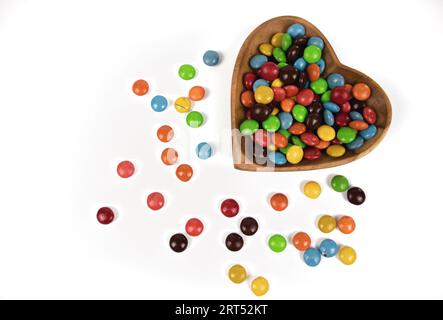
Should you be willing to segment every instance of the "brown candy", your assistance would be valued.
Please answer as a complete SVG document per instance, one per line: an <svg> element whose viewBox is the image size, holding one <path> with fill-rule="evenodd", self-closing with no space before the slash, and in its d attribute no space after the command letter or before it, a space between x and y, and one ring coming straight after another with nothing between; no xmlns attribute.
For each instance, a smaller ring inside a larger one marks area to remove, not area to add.
<svg viewBox="0 0 443 320"><path fill-rule="evenodd" d="M258 228L258 223L254 218L250 217L246 217L241 221L240 228L243 234L250 236L254 235L257 232Z"/></svg>
<svg viewBox="0 0 443 320"><path fill-rule="evenodd" d="M266 120L271 113L273 109L273 107L269 105L259 104L255 104L251 111L251 118L257 121L262 121Z"/></svg>
<svg viewBox="0 0 443 320"><path fill-rule="evenodd" d="M312 113L308 115L308 116L305 123L308 130L313 131L315 132L320 126L322 123L322 119L319 113Z"/></svg>
<svg viewBox="0 0 443 320"><path fill-rule="evenodd" d="M242 248L244 243L243 239L239 234L235 233L232 233L228 235L225 242L227 248L231 251L238 251Z"/></svg>
<svg viewBox="0 0 443 320"><path fill-rule="evenodd" d="M283 83L287 85L294 84L296 81L298 77L298 73L296 69L292 66L286 66L282 68L279 73L279 77Z"/></svg>
<svg viewBox="0 0 443 320"><path fill-rule="evenodd" d="M360 205L364 203L366 198L364 191L361 188L357 187L351 187L347 192L347 198L349 202L355 205Z"/></svg>
<svg viewBox="0 0 443 320"><path fill-rule="evenodd" d="M321 103L317 101L316 101L312 103L312 104L307 107L309 113L315 113L319 114L323 111L323 107Z"/></svg>
<svg viewBox="0 0 443 320"><path fill-rule="evenodd" d="M182 252L187 248L188 242L186 236L180 233L176 233L178 234L174 234L170 239L169 245L172 250L178 253Z"/></svg>

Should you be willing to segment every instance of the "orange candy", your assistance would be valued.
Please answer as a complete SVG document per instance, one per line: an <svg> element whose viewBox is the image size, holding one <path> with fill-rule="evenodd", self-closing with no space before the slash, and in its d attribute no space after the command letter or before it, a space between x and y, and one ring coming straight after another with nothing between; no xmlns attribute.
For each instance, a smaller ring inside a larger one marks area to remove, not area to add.
<svg viewBox="0 0 443 320"><path fill-rule="evenodd" d="M371 94L371 90L368 85L367 85L364 83L358 83L354 85L352 89L352 93L355 99L362 101L363 101L367 100L370 96Z"/></svg>
<svg viewBox="0 0 443 320"><path fill-rule="evenodd" d="M354 129L359 131L364 130L368 128L368 124L366 122L358 120L354 120L349 123L349 127L350 127Z"/></svg>
<svg viewBox="0 0 443 320"><path fill-rule="evenodd" d="M183 165L179 165L176 170L176 175L180 181L186 182L190 180L192 178L193 174L193 170L191 166L187 164L181 164Z"/></svg>
<svg viewBox="0 0 443 320"><path fill-rule="evenodd" d="M290 98L287 98L282 101L281 102L281 109L285 112L291 112L295 104L295 102L294 100Z"/></svg>
<svg viewBox="0 0 443 320"><path fill-rule="evenodd" d="M241 97L241 102L244 107L251 108L254 104L255 103L254 94L252 91L249 90L247 91L242 92Z"/></svg>
<svg viewBox="0 0 443 320"><path fill-rule="evenodd" d="M355 222L352 217L348 216L344 216L337 220L337 226L340 231L345 234L349 234L353 232L354 231L356 226Z"/></svg>
<svg viewBox="0 0 443 320"><path fill-rule="evenodd" d="M148 82L142 79L138 79L140 80L135 81L132 87L133 93L139 96L142 96L146 94L149 90L149 86Z"/></svg>
<svg viewBox="0 0 443 320"><path fill-rule="evenodd" d="M295 234L292 239L293 244L297 250L298 249L300 251L304 251L311 247L311 239L307 233L303 232L299 232Z"/></svg>
<svg viewBox="0 0 443 320"><path fill-rule="evenodd" d="M288 200L287 196L281 193L276 193L271 197L270 202L272 208L277 211L282 211L286 209L288 205Z"/></svg>
<svg viewBox="0 0 443 320"><path fill-rule="evenodd" d="M172 165L176 163L178 159L178 154L176 150L172 148L168 148L164 149L161 155L161 159L164 164L168 165Z"/></svg>
<svg viewBox="0 0 443 320"><path fill-rule="evenodd" d="M166 125L162 125L157 131L157 135L158 139L162 142L168 142L172 139L174 135L174 131L173 130L170 126Z"/></svg>
<svg viewBox="0 0 443 320"><path fill-rule="evenodd" d="M330 144L330 142L328 141L320 140L320 141L316 146L315 144L315 148L320 149L326 149Z"/></svg>
<svg viewBox="0 0 443 320"><path fill-rule="evenodd" d="M282 134L277 132L274 136L274 143L277 148L284 148L286 147L288 143L288 139L283 135Z"/></svg>
<svg viewBox="0 0 443 320"><path fill-rule="evenodd" d="M203 87L199 86L193 86L189 91L189 98L193 101L199 101L203 99L205 95L205 90Z"/></svg>
<svg viewBox="0 0 443 320"><path fill-rule="evenodd" d="M291 134L295 135L299 135L303 134L306 130L306 128L305 124L297 122L291 126L288 130Z"/></svg>
<svg viewBox="0 0 443 320"><path fill-rule="evenodd" d="M315 81L319 79L320 75L320 68L317 64L313 63L315 64L311 64L307 67L307 71L308 75L310 81Z"/></svg>

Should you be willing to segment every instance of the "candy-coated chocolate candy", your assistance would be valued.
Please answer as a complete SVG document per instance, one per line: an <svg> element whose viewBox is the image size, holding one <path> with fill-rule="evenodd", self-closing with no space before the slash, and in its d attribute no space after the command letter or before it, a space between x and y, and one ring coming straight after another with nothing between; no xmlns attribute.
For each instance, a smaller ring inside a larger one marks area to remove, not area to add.
<svg viewBox="0 0 443 320"><path fill-rule="evenodd" d="M349 187L349 182L347 178L345 176L341 175L335 175L331 180L331 188L337 192L342 192L346 191Z"/></svg>
<svg viewBox="0 0 443 320"><path fill-rule="evenodd" d="M319 246L319 250L322 256L328 258L336 256L339 249L337 243L334 241L330 239L324 239L320 244Z"/></svg>
<svg viewBox="0 0 443 320"><path fill-rule="evenodd" d="M283 100L280 105L282 110L286 112L291 112L295 104L295 102L294 100L290 98L287 98Z"/></svg>
<svg viewBox="0 0 443 320"><path fill-rule="evenodd" d="M277 132L278 133L275 133L273 138L275 147L278 148L284 148L286 147L288 143L288 139L283 135Z"/></svg>
<svg viewBox="0 0 443 320"><path fill-rule="evenodd" d="M307 68L307 72L309 80L312 82L318 80L320 76L320 67L316 64L310 64Z"/></svg>
<svg viewBox="0 0 443 320"><path fill-rule="evenodd" d="M370 107L364 107L363 110L363 116L365 120L368 124L374 124L376 121L377 117L376 113L374 109Z"/></svg>
<svg viewBox="0 0 443 320"><path fill-rule="evenodd" d="M228 250L233 251L235 252L240 250L243 246L244 245L244 241L242 237L239 234L235 233L230 233L226 238L225 243Z"/></svg>
<svg viewBox="0 0 443 320"><path fill-rule="evenodd" d="M275 115L274 116L278 114L279 112L279 111L278 107L274 107L271 113L271 115Z"/></svg>
<svg viewBox="0 0 443 320"><path fill-rule="evenodd" d="M320 251L316 248L309 248L304 252L303 257L304 261L308 266L313 267L317 266L320 263L321 259L321 255Z"/></svg>
<svg viewBox="0 0 443 320"><path fill-rule="evenodd" d="M360 112L361 113L363 112L363 108L367 106L367 105L365 101L360 101L353 98L349 101L351 105L351 110Z"/></svg>
<svg viewBox="0 0 443 320"><path fill-rule="evenodd" d="M320 73L321 75L324 71L326 67L326 63L325 63L324 59L320 59L316 64L320 67Z"/></svg>
<svg viewBox="0 0 443 320"><path fill-rule="evenodd" d="M322 51L324 48L324 41L319 37L310 37L307 43L308 46L313 45L319 47Z"/></svg>
<svg viewBox="0 0 443 320"><path fill-rule="evenodd" d="M305 148L306 146L306 144L301 140L299 136L292 136L291 139L291 143L292 141L293 145L300 146L298 147Z"/></svg>
<svg viewBox="0 0 443 320"><path fill-rule="evenodd" d="M252 119L251 114L251 110L249 109L245 109L245 118L248 119Z"/></svg>
<svg viewBox="0 0 443 320"><path fill-rule="evenodd" d="M314 146L319 143L320 139L314 134L310 132L304 132L300 137L303 142L307 145L310 146Z"/></svg>
<svg viewBox="0 0 443 320"><path fill-rule="evenodd" d="M191 107L191 102L188 98L184 97L180 97L176 99L174 103L174 106L177 111L181 113L186 113L190 111Z"/></svg>
<svg viewBox="0 0 443 320"><path fill-rule="evenodd" d="M344 127L348 125L350 121L350 118L348 114L344 112L341 111L335 115L335 123L340 127Z"/></svg>
<svg viewBox="0 0 443 320"><path fill-rule="evenodd" d="M377 129L375 125L371 125L365 130L363 130L359 132L359 134L363 139L368 140L372 138L376 135L377 131Z"/></svg>
<svg viewBox="0 0 443 320"><path fill-rule="evenodd" d="M275 60L279 63L286 63L286 55L284 51L281 48L277 47L273 49L273 56Z"/></svg>
<svg viewBox="0 0 443 320"><path fill-rule="evenodd" d="M368 100L371 94L371 90L369 86L367 84L363 83L356 83L352 88L352 94L355 99L362 101Z"/></svg>
<svg viewBox="0 0 443 320"><path fill-rule="evenodd" d="M101 224L108 225L108 224L112 223L115 218L115 215L112 209L108 207L103 207L98 210L96 215L97 221Z"/></svg>
<svg viewBox="0 0 443 320"><path fill-rule="evenodd" d="M268 241L269 248L274 252L279 253L285 250L286 246L287 246L287 242L284 236L283 236L279 234L275 234L270 237Z"/></svg>
<svg viewBox="0 0 443 320"><path fill-rule="evenodd" d="M329 147L330 143L331 142L327 141L320 140L320 142L314 147L321 150L328 148L326 147Z"/></svg>
<svg viewBox="0 0 443 320"><path fill-rule="evenodd" d="M277 65L279 69L283 68L289 65L288 64L287 62L279 62Z"/></svg>
<svg viewBox="0 0 443 320"><path fill-rule="evenodd" d="M337 133L337 138L343 143L349 143L351 142L356 138L357 134L357 130L354 129L349 127L340 127Z"/></svg>
<svg viewBox="0 0 443 320"><path fill-rule="evenodd" d="M281 80L285 85L289 85L294 84L297 79L298 75L298 73L296 69L292 66L287 66L283 68L281 68L279 73L279 77Z"/></svg>
<svg viewBox="0 0 443 320"><path fill-rule="evenodd" d="M311 243L311 239L307 233L303 232L299 232L293 235L292 242L295 248L300 251L304 251L308 249L310 247Z"/></svg>
<svg viewBox="0 0 443 320"><path fill-rule="evenodd" d="M120 162L117 166L117 174L122 178L127 178L131 177L134 173L135 172L135 168L134 164L130 161L126 161L128 160Z"/></svg>
<svg viewBox="0 0 443 320"><path fill-rule="evenodd" d="M323 111L323 107L321 102L315 101L307 107L310 114L311 113L319 114Z"/></svg>
<svg viewBox="0 0 443 320"><path fill-rule="evenodd" d="M245 268L241 265L237 264L231 267L228 272L228 276L231 281L237 284L239 284L245 281L247 277L247 272Z"/></svg>
<svg viewBox="0 0 443 320"><path fill-rule="evenodd" d="M244 74L243 79L243 83L246 89L248 90L252 90L252 87L257 78L257 76L255 73L251 72L248 72Z"/></svg>
<svg viewBox="0 0 443 320"><path fill-rule="evenodd" d="M196 111L192 111L188 113L186 117L186 122L188 126L192 128L196 128L200 127L203 123L204 122L204 118L202 114L200 112Z"/></svg>
<svg viewBox="0 0 443 320"><path fill-rule="evenodd" d="M343 264L347 265L351 265L356 262L357 256L357 255L355 251L352 247L346 246L344 246L340 248L338 255L339 259Z"/></svg>
<svg viewBox="0 0 443 320"><path fill-rule="evenodd" d="M328 88L328 85L325 79L321 78L319 78L316 80L311 82L310 87L316 94L322 94L326 92ZM316 64L312 64L310 65L314 65Z"/></svg>
<svg viewBox="0 0 443 320"><path fill-rule="evenodd" d="M294 97L298 94L299 90L297 86L293 85L287 85L282 88L285 90L286 94L287 97L290 98Z"/></svg>
<svg viewBox="0 0 443 320"><path fill-rule="evenodd" d="M272 56L272 52L274 47L271 44L267 43L261 43L259 47L259 52L264 55L269 57Z"/></svg>
<svg viewBox="0 0 443 320"><path fill-rule="evenodd" d="M342 217L338 219L337 224L338 229L343 233L346 234L350 234L354 231L356 226L355 222L353 218L349 216L342 216Z"/></svg>
<svg viewBox="0 0 443 320"><path fill-rule="evenodd" d="M284 129L280 129L278 132L284 136L288 139L290 138L291 134L288 130Z"/></svg>
<svg viewBox="0 0 443 320"><path fill-rule="evenodd" d="M296 104L292 110L292 114L295 120L299 122L304 122L308 114L308 112L307 108L300 104Z"/></svg>
<svg viewBox="0 0 443 320"><path fill-rule="evenodd" d="M333 126L335 121L334 122L334 117L333 113L329 110L325 109L323 112L323 119L326 125Z"/></svg>
<svg viewBox="0 0 443 320"><path fill-rule="evenodd" d="M172 165L176 163L178 159L178 154L176 150L172 148L167 148L162 151L161 158L162 162L166 165Z"/></svg>
<svg viewBox="0 0 443 320"><path fill-rule="evenodd" d="M308 64L304 59L305 58L301 57L297 59L296 59L293 65L297 71L303 71L307 68Z"/></svg>
<svg viewBox="0 0 443 320"><path fill-rule="evenodd" d="M321 157L321 153L320 149L319 149L315 147L308 147L304 149L304 158L308 160L315 160L320 158Z"/></svg>
<svg viewBox="0 0 443 320"><path fill-rule="evenodd" d="M253 69L259 69L262 65L268 61L268 59L265 55L259 54L252 57L249 63L250 63L250 67Z"/></svg>
<svg viewBox="0 0 443 320"><path fill-rule="evenodd" d="M271 135L268 132L262 129L258 129L254 135L254 141L263 147L267 147L268 143L268 142L270 139L269 135Z"/></svg>
<svg viewBox="0 0 443 320"><path fill-rule="evenodd" d="M186 233L191 236L196 237L194 236L198 236L203 232L204 226L200 219L194 218L188 220L185 226Z"/></svg>
<svg viewBox="0 0 443 320"><path fill-rule="evenodd" d="M283 87L284 83L280 80L282 79L277 78L273 80L271 84L271 87L276 87L280 88Z"/></svg>
<svg viewBox="0 0 443 320"><path fill-rule="evenodd" d="M242 91L240 98L242 105L247 108L251 108L254 104L255 103L254 94L252 91L248 90L243 92Z"/></svg>
<svg viewBox="0 0 443 320"><path fill-rule="evenodd" d="M335 88L336 87L340 87L345 85L345 81L344 77L340 74L336 73L331 73L327 78L328 85L331 90Z"/></svg>
<svg viewBox="0 0 443 320"><path fill-rule="evenodd" d="M296 83L297 87L302 88L308 88L309 86L309 82L307 73L304 71L300 71ZM315 94L313 100L313 102L315 98Z"/></svg>
<svg viewBox="0 0 443 320"><path fill-rule="evenodd" d="M336 222L335 218L329 215L324 215L319 219L318 223L318 227L322 233L329 233L333 231L336 227Z"/></svg>
<svg viewBox="0 0 443 320"><path fill-rule="evenodd" d="M257 131L259 127L259 125L257 121L255 120L249 119L243 121L240 126L240 131L242 135L251 135Z"/></svg>
<svg viewBox="0 0 443 320"><path fill-rule="evenodd" d="M292 25L288 28L287 33L292 36L291 37L295 39L305 35L305 29L303 25L298 23Z"/></svg>
<svg viewBox="0 0 443 320"><path fill-rule="evenodd" d="M303 89L301 90L300 90L296 97L296 99L297 103L301 105L306 106L310 105L313 101L314 97L314 93L312 90L308 89Z"/></svg>
<svg viewBox="0 0 443 320"><path fill-rule="evenodd" d="M272 101L274 97L274 93L272 89L270 87L264 86L259 86L254 93L254 97L256 102L264 104L268 104Z"/></svg>
<svg viewBox="0 0 443 320"><path fill-rule="evenodd" d="M156 96L154 96L151 101L151 108L156 112L160 112L164 111L167 107L168 106L168 102L166 98L164 96L158 95Z"/></svg>
<svg viewBox="0 0 443 320"><path fill-rule="evenodd" d="M205 90L203 87L199 86L193 86L189 91L189 98L193 101L199 101L203 99L205 95Z"/></svg>
<svg viewBox="0 0 443 320"><path fill-rule="evenodd" d="M289 132L292 134L296 135L300 135L304 133L306 131L306 127L305 124L299 122L295 122L289 129Z"/></svg>
<svg viewBox="0 0 443 320"><path fill-rule="evenodd" d="M303 55L304 60L308 63L316 63L321 59L322 55L322 50L318 47L314 45L308 45L305 49Z"/></svg>
<svg viewBox="0 0 443 320"><path fill-rule="evenodd" d="M251 217L245 217L247 218L243 218L240 224L240 228L243 234L247 236L251 236L255 234L258 230L258 224L257 220Z"/></svg>
<svg viewBox="0 0 443 320"><path fill-rule="evenodd" d="M188 64L183 64L185 65L180 66L178 73L180 77L184 80L190 80L194 78L196 74L196 70L195 69L192 65Z"/></svg>
<svg viewBox="0 0 443 320"><path fill-rule="evenodd" d="M351 111L349 114L350 118L353 120L357 120L362 121L364 120L363 116L360 112L356 111Z"/></svg>
<svg viewBox="0 0 443 320"><path fill-rule="evenodd" d="M351 106L349 102L349 101L341 105L341 112L348 113L351 111Z"/></svg>
<svg viewBox="0 0 443 320"><path fill-rule="evenodd" d="M212 148L210 144L206 142L201 142L203 143L199 143L196 148L196 153L199 159L205 160L211 157L212 155Z"/></svg>
<svg viewBox="0 0 443 320"><path fill-rule="evenodd" d="M274 115L270 115L266 120L262 122L262 124L263 128L269 132L277 132L280 127L280 121L278 117Z"/></svg>
<svg viewBox="0 0 443 320"><path fill-rule="evenodd" d="M271 207L275 210L278 211L282 211L286 209L288 205L288 200L287 196L281 193L277 193L273 194L270 200Z"/></svg>
<svg viewBox="0 0 443 320"><path fill-rule="evenodd" d="M286 33L282 36L281 43L281 48L285 51L286 51L291 47L292 43L292 38L290 34Z"/></svg>
<svg viewBox="0 0 443 320"><path fill-rule="evenodd" d="M286 55L287 59L287 63L295 66L295 61L302 56L302 55L304 48L301 46L297 44L293 44L287 51Z"/></svg>
<svg viewBox="0 0 443 320"><path fill-rule="evenodd" d="M186 182L190 180L192 178L193 174L193 170L191 166L187 164L182 164L178 166L176 170L176 175L178 179L184 182Z"/></svg>
<svg viewBox="0 0 443 320"><path fill-rule="evenodd" d="M251 111L251 115L252 119L259 121L263 121L267 119L271 113L273 109L272 108L270 105L259 104L255 104ZM255 128L255 123L254 126Z"/></svg>
<svg viewBox="0 0 443 320"><path fill-rule="evenodd" d="M355 205L360 205L364 203L366 198L364 191L361 188L357 187L351 187L347 192L347 198L349 202Z"/></svg>
<svg viewBox="0 0 443 320"><path fill-rule="evenodd" d="M136 94L138 96L142 96L146 94L149 90L149 86L148 82L142 79L139 79L133 83L132 89L135 95Z"/></svg>
<svg viewBox="0 0 443 320"><path fill-rule="evenodd" d="M236 216L239 212L240 207L237 201L233 199L227 199L223 201L220 206L220 209L223 215L230 218Z"/></svg>
<svg viewBox="0 0 443 320"><path fill-rule="evenodd" d="M321 193L321 187L319 183L315 181L310 181L304 184L304 194L308 197L312 199L315 199L319 197Z"/></svg>
<svg viewBox="0 0 443 320"><path fill-rule="evenodd" d="M321 98L321 102L327 102L331 101L331 92L333 91L329 90L327 91L326 92L322 94Z"/></svg>
<svg viewBox="0 0 443 320"><path fill-rule="evenodd" d="M147 203L148 207L152 210L157 210L161 209L164 205L165 201L164 197L161 193L157 192L152 192L154 193L149 194L147 198Z"/></svg>
<svg viewBox="0 0 443 320"><path fill-rule="evenodd" d="M269 152L268 156L268 160L270 161L276 165L283 165L287 163L287 160L286 155L280 152Z"/></svg>
<svg viewBox="0 0 443 320"><path fill-rule="evenodd" d="M220 59L219 53L213 50L209 50L205 52L203 56L203 61L206 65L211 66L215 66L219 63Z"/></svg>
<svg viewBox="0 0 443 320"><path fill-rule="evenodd" d="M188 245L188 241L186 237L186 236L181 233L176 233L178 234L174 234L170 239L169 244L171 249L175 252L180 253L186 250L186 249Z"/></svg>
<svg viewBox="0 0 443 320"><path fill-rule="evenodd" d="M340 86L342 87L335 87L331 92L331 101L336 103L339 105L341 105L345 103L351 99L351 96L344 86Z"/></svg>
<svg viewBox="0 0 443 320"><path fill-rule="evenodd" d="M173 130L170 126L166 125L162 125L157 131L157 135L158 139L162 142L168 142L172 139L174 135L174 131Z"/></svg>
<svg viewBox="0 0 443 320"><path fill-rule="evenodd" d="M276 102L280 102L284 101L286 97L286 93L284 89L280 87L271 87L274 93L274 101Z"/></svg>
<svg viewBox="0 0 443 320"><path fill-rule="evenodd" d="M334 157L340 157L344 155L346 151L346 150L343 146L338 144L333 144L335 145L330 145L326 150L326 152L329 156Z"/></svg>
<svg viewBox="0 0 443 320"><path fill-rule="evenodd" d="M262 296L266 294L269 290L269 284L267 280L263 277L258 277L254 279L251 284L251 289L253 293L257 296Z"/></svg>
<svg viewBox="0 0 443 320"><path fill-rule="evenodd" d="M332 102L324 102L323 105L324 108L334 113L336 113L340 111L340 108L336 103Z"/></svg>
<svg viewBox="0 0 443 320"><path fill-rule="evenodd" d="M284 155L286 155L287 151L293 144L288 142L287 146L284 148L280 148L279 151ZM285 161L287 161L286 159L285 157Z"/></svg>
<svg viewBox="0 0 443 320"><path fill-rule="evenodd" d="M366 122L358 120L354 120L350 122L349 123L349 127L358 131L360 131L364 130L368 128L368 124Z"/></svg>
<svg viewBox="0 0 443 320"><path fill-rule="evenodd" d="M266 63L262 65L262 67L258 70L257 74L262 78L268 81L272 81L279 77L279 69L277 65L275 63L271 62L266 62Z"/></svg>
<svg viewBox="0 0 443 320"><path fill-rule="evenodd" d="M278 47L279 49L282 45L282 39L284 35L284 33L280 32L275 34L274 34L271 39L271 45L274 47Z"/></svg>
<svg viewBox="0 0 443 320"><path fill-rule="evenodd" d="M260 86L264 86L269 87L269 82L267 80L261 79L257 79L253 84L253 91L255 92Z"/></svg>
<svg viewBox="0 0 443 320"><path fill-rule="evenodd" d="M303 158L303 150L300 146L294 145L287 150L286 157L287 161L291 163L292 164L296 164L300 162Z"/></svg>

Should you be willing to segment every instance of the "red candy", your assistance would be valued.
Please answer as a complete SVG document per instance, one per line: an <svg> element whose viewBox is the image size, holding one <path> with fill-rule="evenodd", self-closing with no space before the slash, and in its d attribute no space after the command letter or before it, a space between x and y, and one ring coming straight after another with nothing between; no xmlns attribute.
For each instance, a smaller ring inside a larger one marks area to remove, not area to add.
<svg viewBox="0 0 443 320"><path fill-rule="evenodd" d="M351 110L351 106L349 102L347 102L341 105L341 111L347 113L349 113Z"/></svg>
<svg viewBox="0 0 443 320"><path fill-rule="evenodd" d="M149 208L153 210L157 210L161 209L164 205L164 197L161 193L157 192L152 192L154 193L149 194L147 198L147 204Z"/></svg>
<svg viewBox="0 0 443 320"><path fill-rule="evenodd" d="M305 159L310 160L315 160L321 157L321 150L317 148L313 147L307 147L303 149L304 153L303 155Z"/></svg>
<svg viewBox="0 0 443 320"><path fill-rule="evenodd" d="M274 143L277 148L285 148L288 144L288 140L283 134L276 132L273 137Z"/></svg>
<svg viewBox="0 0 443 320"><path fill-rule="evenodd" d="M279 102L283 101L286 97L286 92L283 88L277 87L272 87L272 89L274 93L274 101Z"/></svg>
<svg viewBox="0 0 443 320"><path fill-rule="evenodd" d="M135 168L133 163L129 161L123 161L119 163L117 167L117 172L119 176L123 178L127 178L133 175Z"/></svg>
<svg viewBox="0 0 443 320"><path fill-rule="evenodd" d="M251 110L249 110L249 109L245 111L245 115L246 119L252 119Z"/></svg>
<svg viewBox="0 0 443 320"><path fill-rule="evenodd" d="M346 87L342 86L340 87L336 87L332 90L331 95L331 100L336 103L340 105L342 105L351 99L351 94L347 91Z"/></svg>
<svg viewBox="0 0 443 320"><path fill-rule="evenodd" d="M253 86L253 83L256 81L257 77L255 73L251 72L247 72L246 74L245 72L243 79L243 83L246 89L248 90L252 90Z"/></svg>
<svg viewBox="0 0 443 320"><path fill-rule="evenodd" d="M108 207L103 207L99 209L96 216L99 223L106 225L111 223L114 220L115 216L115 215L112 209Z"/></svg>
<svg viewBox="0 0 443 320"><path fill-rule="evenodd" d="M239 204L233 199L227 199L223 201L220 208L222 213L227 217L232 217L236 216L239 212Z"/></svg>
<svg viewBox="0 0 443 320"><path fill-rule="evenodd" d="M272 81L279 77L279 69L277 65L275 63L271 62L267 62L263 64L263 65L257 72L260 77L268 81Z"/></svg>
<svg viewBox="0 0 443 320"><path fill-rule="evenodd" d="M187 221L185 228L186 232L186 233L191 236L196 237L194 236L199 236L203 231L204 227L203 223L198 219L197 218L193 218Z"/></svg>
<svg viewBox="0 0 443 320"><path fill-rule="evenodd" d="M302 104L300 105L306 106L310 105L313 101L314 97L314 94L312 90L308 89L303 89L297 94L296 99L297 103Z"/></svg>
<svg viewBox="0 0 443 320"><path fill-rule="evenodd" d="M320 139L314 134L310 132L306 132L302 134L301 134L300 138L305 144L309 146L313 146L317 145L320 141Z"/></svg>
<svg viewBox="0 0 443 320"><path fill-rule="evenodd" d="M377 117L376 113L374 109L370 107L364 107L363 110L363 116L367 123L372 124L374 124L376 121Z"/></svg>
<svg viewBox="0 0 443 320"><path fill-rule="evenodd" d="M338 126L342 127L347 126L350 120L351 120L348 114L349 113L341 112L337 113L335 116L335 122Z"/></svg>
<svg viewBox="0 0 443 320"><path fill-rule="evenodd" d="M286 93L286 97L291 98L297 95L299 91L298 87L294 85L288 85L283 87Z"/></svg>

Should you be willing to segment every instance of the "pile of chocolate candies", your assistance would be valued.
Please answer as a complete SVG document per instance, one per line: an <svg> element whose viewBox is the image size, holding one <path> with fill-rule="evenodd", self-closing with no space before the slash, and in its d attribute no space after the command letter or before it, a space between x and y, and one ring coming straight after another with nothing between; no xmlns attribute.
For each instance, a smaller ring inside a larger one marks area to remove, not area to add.
<svg viewBox="0 0 443 320"><path fill-rule="evenodd" d="M326 66L322 55L325 48L324 41L318 37L306 37L304 25L292 24L285 33L275 33L268 43L263 43L258 48L259 54L254 55L248 63L252 71L245 73L243 77L244 90L241 94L240 99L245 111L245 119L240 126L240 130L243 135L253 136L254 140L265 149L264 156L277 165L283 165L287 163L296 164L304 159L315 160L322 156L323 149L329 157L342 157L349 150L356 150L363 146L366 140L373 138L377 132L376 122L377 115L374 109L366 104L371 95L371 88L365 83L348 84L342 74L334 73L323 75Z"/></svg>

